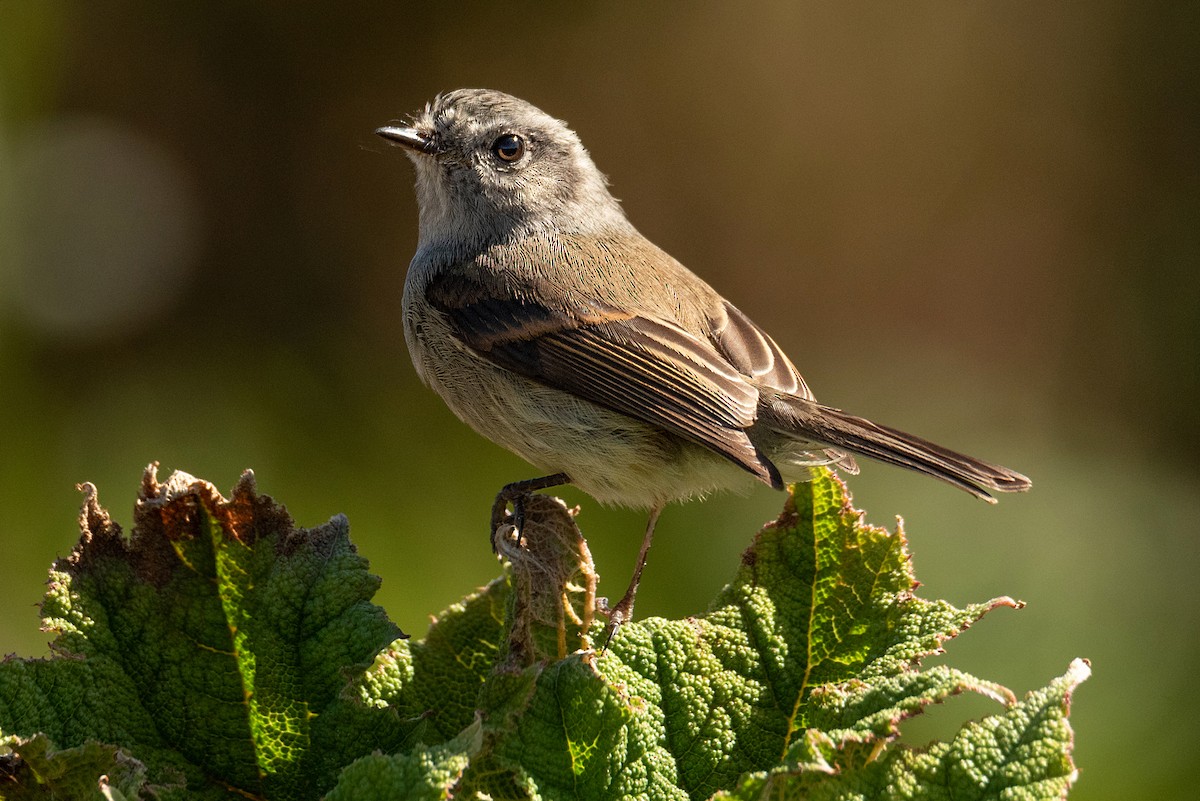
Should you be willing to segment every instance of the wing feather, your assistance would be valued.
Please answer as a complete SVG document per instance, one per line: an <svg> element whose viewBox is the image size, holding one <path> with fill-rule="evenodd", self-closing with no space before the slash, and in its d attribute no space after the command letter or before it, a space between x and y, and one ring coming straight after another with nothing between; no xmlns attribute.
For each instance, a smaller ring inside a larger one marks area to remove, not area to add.
<svg viewBox="0 0 1200 801"><path fill-rule="evenodd" d="M722 301L725 320L720 320L714 331L714 340L720 350L741 373L755 380L759 385L777 390L782 394L799 396L811 400L813 396L797 369L770 336L738 309L727 301Z"/></svg>

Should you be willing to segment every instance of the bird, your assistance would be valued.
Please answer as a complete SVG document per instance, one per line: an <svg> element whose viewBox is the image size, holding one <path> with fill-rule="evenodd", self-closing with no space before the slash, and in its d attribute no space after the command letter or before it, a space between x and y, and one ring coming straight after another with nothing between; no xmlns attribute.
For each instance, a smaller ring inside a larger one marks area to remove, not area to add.
<svg viewBox="0 0 1200 801"><path fill-rule="evenodd" d="M857 474L856 455L918 471L993 503L991 492L1017 492L1032 486L1027 476L818 402L803 377L776 342L741 310L634 228L576 133L560 120L509 94L489 89L460 89L439 95L403 123L380 126L374 133L404 150L414 166L419 223L417 248L406 274L402 304L404 338L417 373L466 425L537 467L545 475L505 485L492 505L492 537L513 505L513 522L520 528L526 493L570 483L600 502L649 510L634 576L623 598L609 610L609 632L629 620L657 521L667 503L760 483L776 489L811 478L811 467L829 464Z"/></svg>

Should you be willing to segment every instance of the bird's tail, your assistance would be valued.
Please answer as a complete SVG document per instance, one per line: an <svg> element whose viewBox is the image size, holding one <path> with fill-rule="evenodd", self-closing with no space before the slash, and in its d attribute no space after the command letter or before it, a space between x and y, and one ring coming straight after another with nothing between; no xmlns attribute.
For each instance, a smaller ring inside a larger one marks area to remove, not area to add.
<svg viewBox="0 0 1200 801"><path fill-rule="evenodd" d="M807 440L920 472L942 480L991 503L996 501L987 491L1014 492L1027 490L1032 484L1027 477L1010 469L950 450L921 438L809 400L792 396L777 399L769 406L767 415L760 414L759 422L782 434Z"/></svg>

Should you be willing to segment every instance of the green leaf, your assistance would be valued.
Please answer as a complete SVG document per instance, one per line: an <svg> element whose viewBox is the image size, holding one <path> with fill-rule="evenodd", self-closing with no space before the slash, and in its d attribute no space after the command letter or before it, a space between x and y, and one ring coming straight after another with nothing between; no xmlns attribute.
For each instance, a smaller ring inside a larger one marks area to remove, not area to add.
<svg viewBox="0 0 1200 801"><path fill-rule="evenodd" d="M1073 735L1067 720L1072 692L1091 672L1085 660L1075 660L1065 675L1001 713L967 725L948 743L934 743L926 749L901 748L888 751L883 757L852 769L834 770L830 765L825 776L809 764L793 763L745 777L736 791L716 795L720 799L751 801L755 799L827 801L898 801L912 799L971 801L1002 799L1006 801L1033 801L1064 798L1077 775L1069 754ZM837 748L827 736L814 735L814 749L833 755Z"/></svg>
<svg viewBox="0 0 1200 801"><path fill-rule="evenodd" d="M376 799L393 798L411 801L434 801L451 798L451 792L469 763L471 757L479 751L482 727L476 722L447 743L435 746L418 745L411 752L394 755L375 754L361 758L350 765L342 772L336 786L326 797L326 801L355 801L359 799Z"/></svg>
<svg viewBox="0 0 1200 801"><path fill-rule="evenodd" d="M44 734L67 749L95 740L125 748L145 763L152 784L184 775L193 790L215 782L255 796L310 799L334 784L331 760L339 767L376 747L389 748L404 740L405 726L375 727L369 713L335 731L320 723L323 713L340 708L347 670L369 666L376 653L401 633L369 599L379 584L350 544L344 517L312 530L297 529L281 506L255 493L252 474L246 473L227 502L211 485L180 473L159 485L153 466L147 471L135 512L135 528L128 542L97 502L95 488L86 485L81 541L69 558L55 562L42 611L46 628L57 633L51 660L10 660L0 665L0 726L5 734Z"/></svg>
<svg viewBox="0 0 1200 801"><path fill-rule="evenodd" d="M0 747L11 750L8 756L0 757L0 797L10 801L51 797L64 800L94 798L103 793L109 798L136 797L145 784L146 770L144 765L119 748L91 740L75 748L57 750L45 735L38 734L30 738L7 737L0 741Z"/></svg>
<svg viewBox="0 0 1200 801"><path fill-rule="evenodd" d="M508 582L502 578L447 609L435 618L426 638L420 641L397 640L379 654L367 670L353 679L343 692L343 698L353 716L362 708L376 709L392 716L398 721L420 720L419 738L424 743L439 743L454 737L474 720L477 697L500 657L504 643L505 608L510 596Z"/></svg>

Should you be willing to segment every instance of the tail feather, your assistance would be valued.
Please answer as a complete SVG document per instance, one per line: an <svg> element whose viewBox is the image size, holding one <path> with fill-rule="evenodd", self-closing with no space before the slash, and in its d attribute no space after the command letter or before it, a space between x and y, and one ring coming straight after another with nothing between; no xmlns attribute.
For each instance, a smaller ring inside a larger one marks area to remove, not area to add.
<svg viewBox="0 0 1200 801"><path fill-rule="evenodd" d="M987 491L1014 492L1028 490L1032 483L1027 477L1010 469L950 450L921 438L803 398L788 397L779 399L770 406L768 415L760 415L760 422L775 430L891 464L908 468L940 479L991 503L996 501Z"/></svg>

